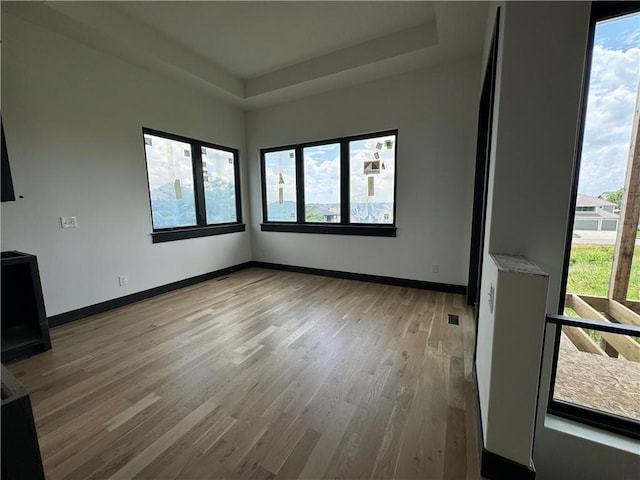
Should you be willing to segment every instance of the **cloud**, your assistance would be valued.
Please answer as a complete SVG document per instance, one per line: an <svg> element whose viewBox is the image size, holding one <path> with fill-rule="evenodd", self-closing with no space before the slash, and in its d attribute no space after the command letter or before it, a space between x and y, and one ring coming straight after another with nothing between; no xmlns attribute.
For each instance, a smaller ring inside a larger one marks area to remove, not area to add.
<svg viewBox="0 0 640 480"><path fill-rule="evenodd" d="M182 185L191 188L193 187L193 174L190 154L187 157L184 153L185 149L190 152L190 146L185 143L168 140L158 137L152 137L152 145L145 145L147 163L147 167L150 189L153 190L169 183L173 183L175 179L180 179Z"/></svg>
<svg viewBox="0 0 640 480"><path fill-rule="evenodd" d="M206 175L211 181L214 177L217 177L228 183L235 183L235 174L233 162L233 154L227 151L214 149L210 148L206 148L206 153L202 155L203 166L203 170L207 172Z"/></svg>
<svg viewBox="0 0 640 480"><path fill-rule="evenodd" d="M395 136L388 136L384 137L374 138L352 142L351 146L350 171L350 193L351 201L355 203L378 202L392 203L394 199L395 169L395 148L388 149L385 144L387 140L395 142ZM363 174L363 161L379 160L385 168L378 174L372 175L374 184L374 196L368 197L368 176ZM373 155L378 154L378 159Z"/></svg>
<svg viewBox="0 0 640 480"><path fill-rule="evenodd" d="M640 28L639 28L634 31L629 33L627 37L625 38L624 42L624 46L631 47L635 46L639 44L640 44Z"/></svg>
<svg viewBox="0 0 640 480"><path fill-rule="evenodd" d="M319 161L310 156L305 155L305 160L304 164L305 172L305 184L304 186L306 203L319 203L323 204L340 203L340 156L325 160Z"/></svg>
<svg viewBox="0 0 640 480"><path fill-rule="evenodd" d="M640 48L634 47L625 50L621 49L607 48L602 44L596 44L593 51L592 68L584 133L579 184L579 192L594 195L620 188L624 184L640 71ZM637 35L639 31L634 31L631 35Z"/></svg>

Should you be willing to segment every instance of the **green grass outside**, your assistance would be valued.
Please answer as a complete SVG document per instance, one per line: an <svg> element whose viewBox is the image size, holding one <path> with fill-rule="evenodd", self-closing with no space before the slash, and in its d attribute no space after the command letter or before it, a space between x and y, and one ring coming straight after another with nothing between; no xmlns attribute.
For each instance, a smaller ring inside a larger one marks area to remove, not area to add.
<svg viewBox="0 0 640 480"><path fill-rule="evenodd" d="M567 293L573 293L600 296L607 296L613 259L614 245L585 245L573 244L571 252L567 288ZM631 300L640 300L640 262L634 261L640 257L640 247L636 246L634 252L634 259L627 298Z"/></svg>
<svg viewBox="0 0 640 480"><path fill-rule="evenodd" d="M573 244L571 252L567 288L567 293L573 293L607 297L613 260L614 246L610 245L587 245ZM634 260L632 264L631 275L627 297L630 300L640 300L640 262L636 261L640 256L640 246L636 246L634 250ZM599 332L593 330L585 329L583 330L599 345L602 337ZM579 317L571 308L565 308L565 314L570 316ZM633 337L636 341L640 342L640 338Z"/></svg>

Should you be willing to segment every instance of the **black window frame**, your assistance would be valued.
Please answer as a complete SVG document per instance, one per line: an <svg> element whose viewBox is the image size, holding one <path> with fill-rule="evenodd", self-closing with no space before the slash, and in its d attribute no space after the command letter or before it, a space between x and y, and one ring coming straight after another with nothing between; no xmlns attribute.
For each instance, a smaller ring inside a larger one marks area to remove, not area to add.
<svg viewBox="0 0 640 480"><path fill-rule="evenodd" d="M570 317L563 315L546 315L545 334L546 337L546 326L553 323L556 327L554 341L552 367L548 397L548 407L547 412L550 414L638 440L640 436L640 422L630 418L617 415L603 410L599 410L585 405L577 404L555 398L557 368L560 352L560 346L562 330L562 326L587 329L623 335L640 336L640 327L614 323L606 323L596 320Z"/></svg>
<svg viewBox="0 0 640 480"><path fill-rule="evenodd" d="M159 243L171 241L209 236L245 231L246 227L242 219L240 176L239 153L238 149L154 129L142 127L143 149L144 147L144 135L150 135L189 144L191 148L191 158L194 186L194 196L197 225L162 228L154 228L151 234L153 243ZM207 224L204 188L204 178L202 164L202 147L225 151L233 155L234 167L234 182L236 213L236 221L223 223ZM145 147L144 151L150 212L153 227L153 212L149 179L148 165Z"/></svg>
<svg viewBox="0 0 640 480"><path fill-rule="evenodd" d="M575 215L568 215L564 260L560 289L561 293L558 305L558 315L547 315L546 325L551 323L556 325L552 366L546 413L563 418L629 437L639 439L638 423L603 411L554 399L554 393L561 332L561 325L565 325L619 333L627 331L637 335L637 327L618 324L607 325L595 320L566 317L564 313ZM570 212L576 212L581 158L587 108L588 96L591 80L591 72L596 26L600 22L640 12L640 2L608 1L592 1L589 29L585 57L578 136L573 172L573 183L571 187L571 195Z"/></svg>
<svg viewBox="0 0 640 480"><path fill-rule="evenodd" d="M316 141L260 149L260 164L262 199L262 209L263 221L261 225L261 231L299 233L347 235L386 237L396 237L397 231L396 221L397 199L398 132L398 128L375 132L327 139ZM349 146L350 142L386 136L395 135L394 164L394 179L393 222L389 224L350 223L350 165ZM340 145L340 204L341 214L339 223L311 222L305 220L304 165L303 151L305 148L336 143ZM289 222L269 221L267 209L267 193L265 163L265 154L282 151L295 150L296 180L296 222Z"/></svg>
<svg viewBox="0 0 640 480"><path fill-rule="evenodd" d="M1 196L0 201L4 202L16 200L9 161L4 129L2 120L0 116L1 144L1 160L0 169L1 191Z"/></svg>

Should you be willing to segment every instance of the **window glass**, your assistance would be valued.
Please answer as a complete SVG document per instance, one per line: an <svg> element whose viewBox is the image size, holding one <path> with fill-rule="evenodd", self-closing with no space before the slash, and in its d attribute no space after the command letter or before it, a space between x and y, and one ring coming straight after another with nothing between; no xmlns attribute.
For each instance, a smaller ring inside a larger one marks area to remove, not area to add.
<svg viewBox="0 0 640 480"><path fill-rule="evenodd" d="M397 130L388 130L374 133L287 146L276 149L271 148L261 150L263 178L263 193L264 223L261 227L262 231L381 236L392 237L396 235L394 206L396 168ZM279 222L289 222L285 226Z"/></svg>
<svg viewBox="0 0 640 480"><path fill-rule="evenodd" d="M305 222L340 223L340 143L334 143L303 148L304 168L304 188L305 210Z"/></svg>
<svg viewBox="0 0 640 480"><path fill-rule="evenodd" d="M296 177L296 155L294 149L285 150L264 153L264 165L267 211L267 221L286 222L297 222Z"/></svg>
<svg viewBox="0 0 640 480"><path fill-rule="evenodd" d="M385 136L349 141L350 178L350 222L362 224L394 224L394 217L395 159L396 135Z"/></svg>
<svg viewBox="0 0 640 480"><path fill-rule="evenodd" d="M233 152L207 147L201 147L202 155L202 166L207 224L228 223L237 222L236 205L235 176L234 164L235 160Z"/></svg>
<svg viewBox="0 0 640 480"><path fill-rule="evenodd" d="M193 175L190 144L148 134L144 136L152 214L153 229L170 228L188 226L193 226L197 225L194 191Z"/></svg>
<svg viewBox="0 0 640 480"><path fill-rule="evenodd" d="M638 385L640 381L640 337L585 329L564 325L562 328L553 394L553 401L560 401L628 419L635 422L640 422L640 409ZM615 356L607 355L605 350L617 352ZM575 341L583 350L579 349L574 343Z"/></svg>
<svg viewBox="0 0 640 480"><path fill-rule="evenodd" d="M637 319L632 307L640 298L640 247L637 242L638 231L630 220L638 215L632 208L638 191L638 170L632 153L638 125L638 105L640 78L638 39L640 35L640 12L628 2L593 2L590 59L590 71L583 87L583 106L587 108L581 124L582 138L574 175L577 185L573 193L576 204L572 231L568 232L567 239L570 244L569 258L565 259L564 277L565 291L561 298L565 316L575 318L563 326L557 339L551 398L548 407L548 412L640 439L640 336L633 333ZM578 327L576 317L603 322L605 328L595 323L586 328Z"/></svg>

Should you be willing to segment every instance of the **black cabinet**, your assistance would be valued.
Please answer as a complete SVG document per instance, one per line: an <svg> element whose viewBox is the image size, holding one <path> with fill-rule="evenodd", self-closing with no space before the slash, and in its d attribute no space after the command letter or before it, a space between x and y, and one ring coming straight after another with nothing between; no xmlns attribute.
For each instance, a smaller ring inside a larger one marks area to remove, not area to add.
<svg viewBox="0 0 640 480"><path fill-rule="evenodd" d="M45 351L51 349L51 343L40 280L37 259L34 255L16 251L1 252L1 295L1 321L2 325L1 340L1 358L3 362L19 357Z"/></svg>
<svg viewBox="0 0 640 480"><path fill-rule="evenodd" d="M2 417L1 428L1 480L44 480L44 475L40 449L29 396L24 388L3 365L1 371L1 413Z"/></svg>

